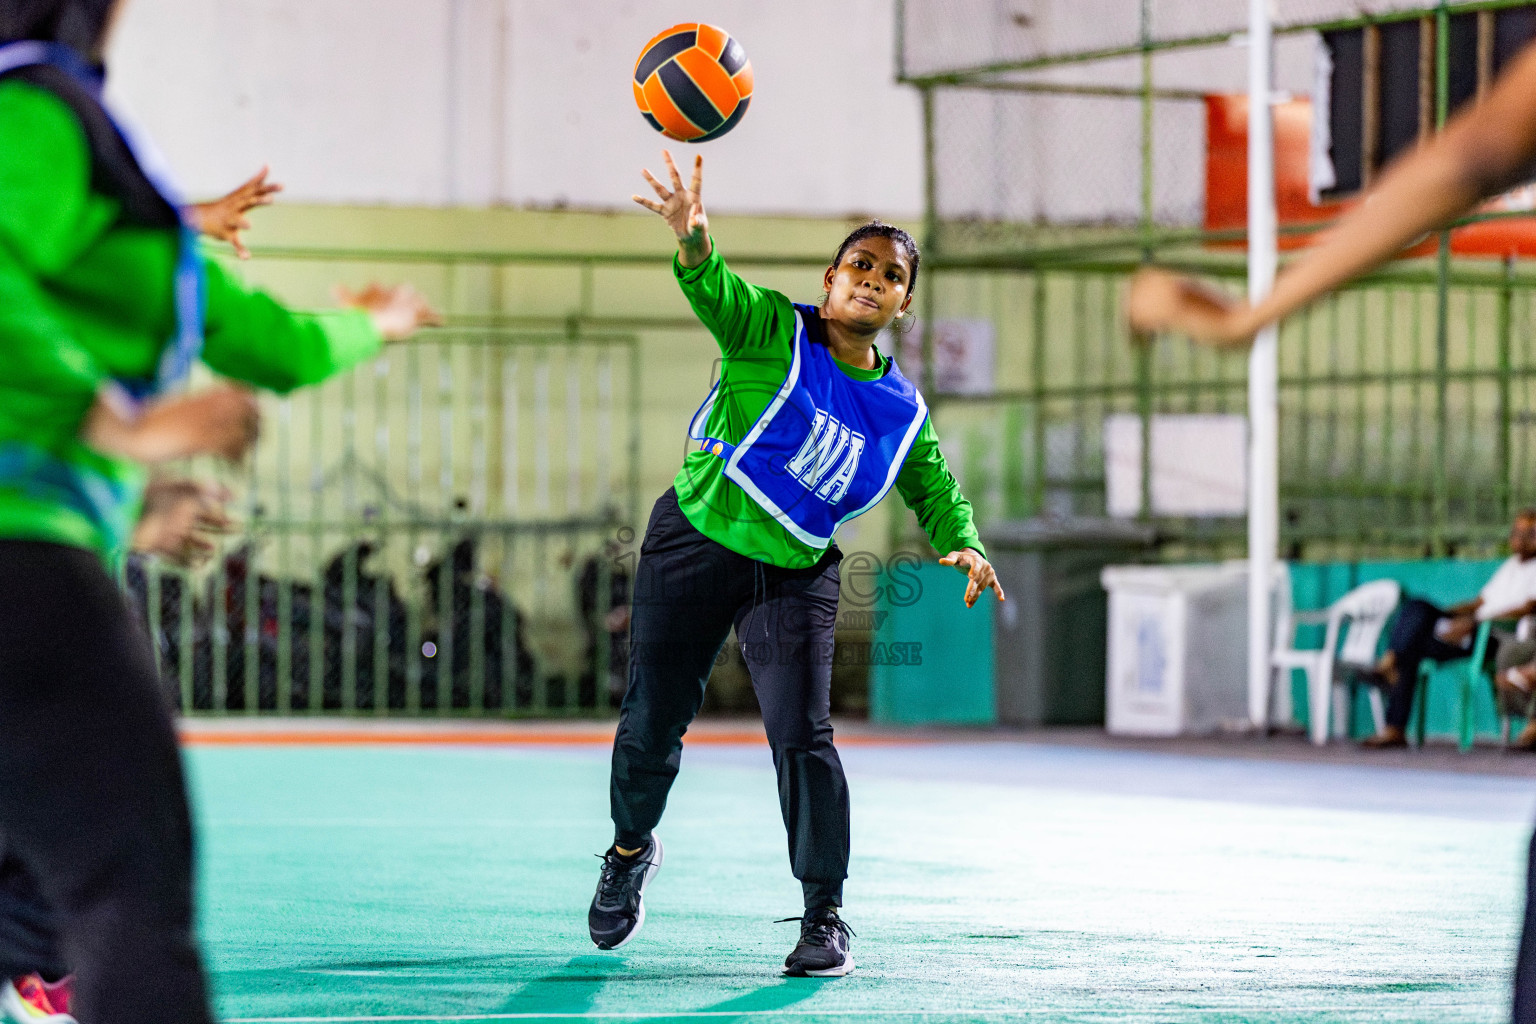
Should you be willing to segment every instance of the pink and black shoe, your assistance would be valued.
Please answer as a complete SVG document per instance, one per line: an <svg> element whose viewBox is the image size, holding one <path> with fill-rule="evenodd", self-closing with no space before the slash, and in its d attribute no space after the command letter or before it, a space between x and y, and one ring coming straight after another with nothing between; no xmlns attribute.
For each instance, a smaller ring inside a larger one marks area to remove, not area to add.
<svg viewBox="0 0 1536 1024"><path fill-rule="evenodd" d="M52 984L44 981L40 975L30 974L7 980L0 986L0 1018L9 1024L77 1024L69 1012L72 995L72 975Z"/></svg>

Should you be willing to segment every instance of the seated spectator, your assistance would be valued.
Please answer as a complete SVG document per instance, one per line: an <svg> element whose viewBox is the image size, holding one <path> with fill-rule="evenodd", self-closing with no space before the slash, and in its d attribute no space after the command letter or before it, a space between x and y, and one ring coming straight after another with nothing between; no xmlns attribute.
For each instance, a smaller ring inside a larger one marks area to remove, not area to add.
<svg viewBox="0 0 1536 1024"><path fill-rule="evenodd" d="M1517 620L1536 611L1536 508L1522 510L1516 517L1509 536L1510 555L1473 599L1445 610L1419 598L1406 600L1398 612L1389 637L1388 649L1379 666L1379 681L1390 689L1384 730L1363 743L1368 748L1404 747L1420 665L1425 659L1440 663L1468 657L1478 625L1485 621ZM1488 657L1496 657L1499 637L1490 636Z"/></svg>
<svg viewBox="0 0 1536 1024"><path fill-rule="evenodd" d="M599 668L600 643L607 646L607 659L604 700L616 707L621 703L628 684L628 647L630 620L630 574L628 566L634 556L625 557L625 546L615 539L609 539L600 553L595 553L584 561L576 580L577 598L584 634L584 667L581 682L582 706L607 706L598 700L597 687ZM603 579L606 575L607 594L603 595Z"/></svg>
<svg viewBox="0 0 1536 1024"><path fill-rule="evenodd" d="M440 650L451 646L451 658L438 653L422 664L423 701L431 693L432 707L473 707L487 710L505 707L532 707L537 665L527 641L526 616L492 577L477 570L479 538L472 534L456 541L446 556L429 565L422 576L426 594L425 608L432 628L428 633ZM483 696L477 704L472 695L475 635L480 634L479 655L482 662ZM443 607L443 569L448 570L448 608ZM513 690L504 695L504 684Z"/></svg>
<svg viewBox="0 0 1536 1024"><path fill-rule="evenodd" d="M1525 719L1526 723L1522 733L1511 742L1511 749L1536 752L1536 693L1536 631L1530 627L1536 626L1536 619L1522 619L1515 638L1504 641L1500 646L1495 663L1493 678L1496 707L1500 714Z"/></svg>

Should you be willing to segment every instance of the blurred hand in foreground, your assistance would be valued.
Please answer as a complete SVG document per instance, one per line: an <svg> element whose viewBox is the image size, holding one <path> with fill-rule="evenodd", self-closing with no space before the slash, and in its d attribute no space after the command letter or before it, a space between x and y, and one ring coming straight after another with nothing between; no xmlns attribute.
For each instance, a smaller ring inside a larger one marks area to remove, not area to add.
<svg viewBox="0 0 1536 1024"><path fill-rule="evenodd" d="M197 455L213 455L234 463L242 460L258 438L260 417L256 397L249 389L230 384L218 384L193 394L162 399L137 409L115 386L104 387L97 395L82 424L81 435L86 444L104 454L152 465Z"/></svg>
<svg viewBox="0 0 1536 1024"><path fill-rule="evenodd" d="M228 489L219 484L155 476L146 488L141 516L133 534L131 545L134 551L157 555L181 567L190 568L206 560L215 550L214 538L229 532L234 524L224 509L231 496Z"/></svg>
<svg viewBox="0 0 1536 1024"><path fill-rule="evenodd" d="M371 282L357 293L343 286L335 286L334 293L337 301L347 307L362 310L370 315L375 327L387 342L405 341L425 326L441 326L442 318L413 286L406 284L387 287Z"/></svg>
<svg viewBox="0 0 1536 1024"><path fill-rule="evenodd" d="M1128 317L1133 334L1144 337L1160 331L1173 331L1187 335L1197 342L1216 347L1238 347L1251 342L1255 328L1248 323L1250 308L1246 302L1222 293L1199 281L1156 268L1146 268L1137 272L1131 281L1127 305Z"/></svg>
<svg viewBox="0 0 1536 1024"><path fill-rule="evenodd" d="M246 215L252 209L274 203L274 195L283 189L282 184L266 181L269 170L265 165L256 175L220 199L187 207L188 217L194 227L205 236L230 243L241 260L249 259L250 253L243 243L240 232L250 229L251 225Z"/></svg>

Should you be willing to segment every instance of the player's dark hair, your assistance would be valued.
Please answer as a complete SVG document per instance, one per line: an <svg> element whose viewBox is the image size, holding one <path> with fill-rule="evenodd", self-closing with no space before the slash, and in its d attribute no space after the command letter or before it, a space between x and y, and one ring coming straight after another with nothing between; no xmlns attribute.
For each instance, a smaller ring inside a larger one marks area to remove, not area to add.
<svg viewBox="0 0 1536 1024"><path fill-rule="evenodd" d="M63 43L86 57L95 57L118 0L0 0L0 42L30 40Z"/></svg>
<svg viewBox="0 0 1536 1024"><path fill-rule="evenodd" d="M909 295L917 281L920 259L920 251L914 238L904 229L875 219L851 231L838 249L832 265L838 267L848 250L861 241L873 237L882 237L890 239L904 255L909 265L910 274L908 284Z"/></svg>

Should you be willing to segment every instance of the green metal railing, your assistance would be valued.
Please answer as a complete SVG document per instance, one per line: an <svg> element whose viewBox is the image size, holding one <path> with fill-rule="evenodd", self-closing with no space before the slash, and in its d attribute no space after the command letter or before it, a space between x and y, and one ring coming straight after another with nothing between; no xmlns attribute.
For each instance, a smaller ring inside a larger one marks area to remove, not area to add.
<svg viewBox="0 0 1536 1024"><path fill-rule="evenodd" d="M1123 292L1129 275L1149 261L1205 276L1239 291L1244 272L1239 250L1245 231L1210 231L1159 206L1159 133L1201 96L1184 71L1157 61L1181 51L1216 60L1243 28L1228 6L1140 0L1137 18L1105 28L1106 45L976 59L1001 43L981 29L945 65L930 56L909 72L907 13L927 0L899 0L897 41L899 77L919 90L925 123L924 308L933 318L986 316L997 328L996 388L989 395L937 395L931 374L924 382L940 432L965 490L983 518L1105 514L1104 421L1113 414L1138 416L1142 424L1142 517L1156 527L1166 558L1236 556L1245 548L1241 518L1185 519L1152 514L1148 439L1152 417L1170 413L1246 413L1246 360L1189 346L1185 338L1133 346L1123 322ZM1281 542L1289 558L1368 558L1493 553L1515 508L1533 500L1531 322L1536 273L1513 261L1453 258L1443 232L1436 256L1392 265L1285 323L1280 338ZM973 163L999 175L996 188L1007 191L1048 181L1028 168L1038 152L1078 153L1080 138L1028 136L1030 110L1008 105L1079 99L1087 104L1138 103L1139 133L1127 114L1107 142L1104 129L1085 116L1070 124L1075 135L1100 140L1087 150L1098 162L1136 169L1104 199L1104 216L1055 221L1048 204L1034 217L953 213L980 194ZM1434 28L1432 123L1442 126L1449 111L1449 21L1453 15L1531 6L1530 0L1474 0L1373 15L1345 12L1306 17L1329 4L1281 4L1277 33L1289 34L1426 18ZM920 539L909 517L894 532L893 544ZM1531 215L1523 211L1479 213L1457 223ZM1163 67L1187 76L1178 88L1159 81ZM978 134L989 142L979 149L958 144ZM1290 225L1284 232L1312 232L1324 225Z"/></svg>
<svg viewBox="0 0 1536 1024"><path fill-rule="evenodd" d="M639 367L636 336L609 332L546 333L457 325L387 350L380 358L320 387L264 400L264 433L251 465L235 479L245 533L212 568L193 577L153 566L138 583L167 684L185 712L325 711L416 714L604 714L612 710L608 636L599 624L611 602L612 574L625 572L613 545L632 538L638 513Z"/></svg>
<svg viewBox="0 0 1536 1024"><path fill-rule="evenodd" d="M700 329L669 284L668 254L321 246L261 247L241 272L297 303L324 302L331 281L410 278L435 298L448 323L328 383L284 398L263 398L264 430L252 462L238 474L208 463L190 469L196 476L219 476L236 491L241 528L216 563L189 575L154 562L132 564L128 579L144 610L168 693L186 714L267 713L598 716L615 714L624 652L605 620L632 576L641 511L642 336ZM822 268L823 259L765 254L734 256L733 265L758 279ZM701 369L696 393L707 391L707 369Z"/></svg>
<svg viewBox="0 0 1536 1024"><path fill-rule="evenodd" d="M1536 498L1531 402L1536 373L1531 329L1536 278L1510 260L1464 273L1433 267L1399 267L1331 297L1283 326L1280 345L1282 543L1291 557L1322 558L1487 553L1503 540L1512 510ZM1104 422L1112 414L1245 413L1247 364L1241 354L1216 354L1171 337L1142 350L1131 343L1121 307L1127 277L1137 264L1085 268L990 274L989 285L1019 327L1000 347L1020 351L1000 366L999 389L984 396L938 396L931 402L940 434L954 450L961 483L983 518L1105 514ZM1242 519L1172 519L1148 515L1172 557L1239 554L1244 542Z"/></svg>

